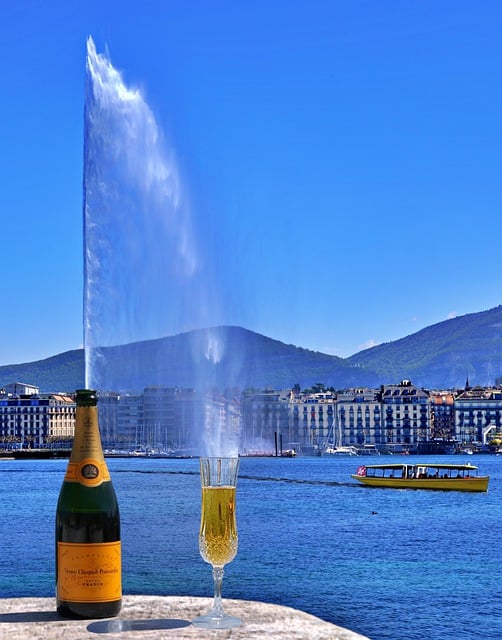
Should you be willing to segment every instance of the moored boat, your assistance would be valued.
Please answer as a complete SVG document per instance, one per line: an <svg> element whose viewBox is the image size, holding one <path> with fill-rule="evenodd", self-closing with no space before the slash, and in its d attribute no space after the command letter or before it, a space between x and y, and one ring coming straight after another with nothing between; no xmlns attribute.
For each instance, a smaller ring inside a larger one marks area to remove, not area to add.
<svg viewBox="0 0 502 640"><path fill-rule="evenodd" d="M412 464L392 463L393 464L361 465L351 477L368 486L381 488L447 490L478 492L484 492L488 491L489 476L482 476L478 474L478 468L469 464L445 464L423 463Z"/></svg>
<svg viewBox="0 0 502 640"><path fill-rule="evenodd" d="M322 455L350 456L357 456L359 451L353 446L340 446L338 447L333 445L329 445L322 451Z"/></svg>

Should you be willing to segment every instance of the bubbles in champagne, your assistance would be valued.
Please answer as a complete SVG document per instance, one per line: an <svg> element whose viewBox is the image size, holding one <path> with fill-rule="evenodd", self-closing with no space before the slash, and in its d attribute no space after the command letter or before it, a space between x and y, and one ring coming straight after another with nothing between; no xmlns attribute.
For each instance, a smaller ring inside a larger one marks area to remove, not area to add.
<svg viewBox="0 0 502 640"><path fill-rule="evenodd" d="M236 491L235 487L225 486L211 487L202 487L202 504L201 523L199 539L199 547L201 555L205 561L215 566L223 566L231 561L237 554L238 540L235 510L235 497Z"/></svg>

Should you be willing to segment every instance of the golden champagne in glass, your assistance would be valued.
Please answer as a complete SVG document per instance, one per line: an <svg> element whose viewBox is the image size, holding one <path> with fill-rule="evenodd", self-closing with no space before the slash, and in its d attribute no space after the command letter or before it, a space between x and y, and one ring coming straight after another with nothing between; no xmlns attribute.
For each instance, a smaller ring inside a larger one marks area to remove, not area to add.
<svg viewBox="0 0 502 640"><path fill-rule="evenodd" d="M216 487L202 487L202 494L201 521L199 540L199 547L202 558L213 566L223 566L233 560L237 552L238 540L235 512L235 487L224 486Z"/></svg>
<svg viewBox="0 0 502 640"><path fill-rule="evenodd" d="M214 458L200 458L201 482L202 499L201 504L201 519L199 537L199 548L202 558L213 567L214 591L213 605L208 613L191 621L196 626L211 629L226 629L241 625L241 619L226 614L223 609L221 594L224 565L233 560L237 552L238 540L236 517L236 487L239 458Z"/></svg>

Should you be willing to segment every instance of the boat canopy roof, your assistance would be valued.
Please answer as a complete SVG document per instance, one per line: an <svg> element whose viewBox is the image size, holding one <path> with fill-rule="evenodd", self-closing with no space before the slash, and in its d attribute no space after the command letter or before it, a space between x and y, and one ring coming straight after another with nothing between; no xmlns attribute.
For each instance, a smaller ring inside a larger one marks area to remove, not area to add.
<svg viewBox="0 0 502 640"><path fill-rule="evenodd" d="M439 469L473 470L478 468L476 466L469 464L432 463L420 463L422 462L412 463L404 462L402 463L394 463L370 465L363 465L368 469L394 469L406 467L421 467Z"/></svg>

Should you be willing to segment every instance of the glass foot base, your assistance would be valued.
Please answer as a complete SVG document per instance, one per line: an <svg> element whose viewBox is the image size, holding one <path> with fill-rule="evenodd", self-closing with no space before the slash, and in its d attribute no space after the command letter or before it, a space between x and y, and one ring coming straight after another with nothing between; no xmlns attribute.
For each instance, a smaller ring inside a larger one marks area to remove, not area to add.
<svg viewBox="0 0 502 640"><path fill-rule="evenodd" d="M240 626L242 622L240 618L224 614L220 615L213 615L209 612L208 614L199 617L192 620L192 625L202 628L211 629L227 629Z"/></svg>

